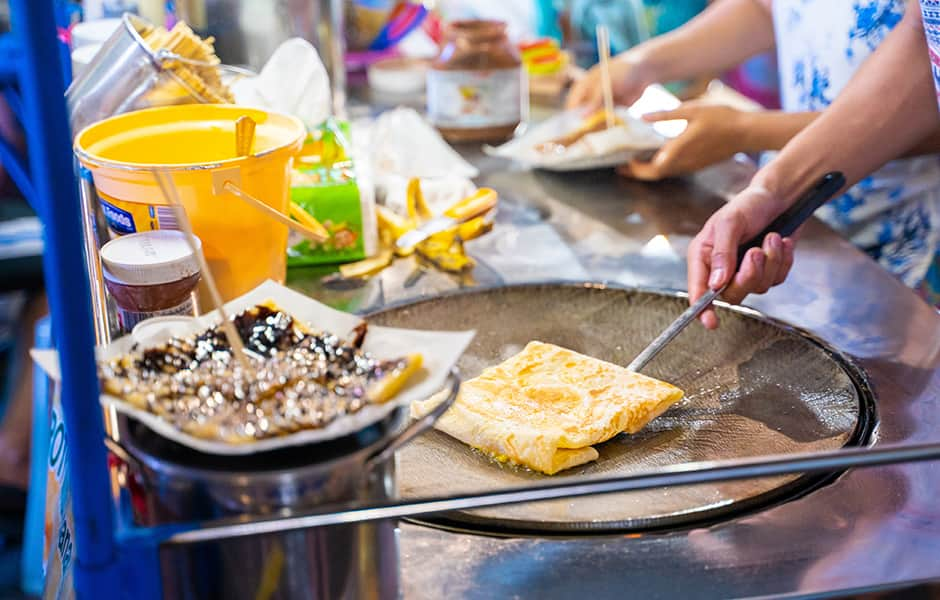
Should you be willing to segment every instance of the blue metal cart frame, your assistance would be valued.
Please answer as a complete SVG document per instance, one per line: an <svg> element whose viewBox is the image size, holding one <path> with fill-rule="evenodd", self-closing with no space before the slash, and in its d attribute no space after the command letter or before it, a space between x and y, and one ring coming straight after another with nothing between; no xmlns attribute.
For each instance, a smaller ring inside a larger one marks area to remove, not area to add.
<svg viewBox="0 0 940 600"><path fill-rule="evenodd" d="M61 377L61 405L69 457L69 483L74 525L71 564L76 598L102 600L125 598L144 600L163 597L158 546L175 534L212 526L208 524L186 523L151 528L134 526L130 499L125 491L116 499L112 496L95 358L95 342L89 281L85 262L81 212L65 95L66 68L62 67L61 45L56 36L56 0L10 0L12 33L0 37L0 88L28 136L28 161L0 139L0 160L39 216L44 226L44 266L54 344L59 353ZM37 401L47 402L48 393L37 397Z"/></svg>
<svg viewBox="0 0 940 600"><path fill-rule="evenodd" d="M103 425L99 409L89 285L82 252L81 216L73 167L63 74L53 0L10 0L12 31L0 44L3 59L0 63L0 77L29 138L28 167L4 146L4 164L14 165L12 173L43 222L45 230L45 277L55 339L61 357L62 401L68 444L73 457L70 475L75 537L74 578L77 597L108 599L122 596L117 558L131 554L119 551L114 529L114 512L107 469ZM149 564L156 569L156 560Z"/></svg>
<svg viewBox="0 0 940 600"><path fill-rule="evenodd" d="M0 160L39 216L44 226L44 269L54 342L60 357L62 413L69 456L68 467L74 531L72 569L75 594L80 600L145 599L163 598L158 546L175 534L211 526L197 522L150 528L134 526L127 491L116 499L112 496L95 358L95 342L89 281L85 260L81 213L65 96L66 68L62 67L61 45L56 36L56 0L10 0L12 33L0 37L0 88L28 136L28 162L13 147L0 141ZM36 397L41 401L48 400L48 394Z"/></svg>

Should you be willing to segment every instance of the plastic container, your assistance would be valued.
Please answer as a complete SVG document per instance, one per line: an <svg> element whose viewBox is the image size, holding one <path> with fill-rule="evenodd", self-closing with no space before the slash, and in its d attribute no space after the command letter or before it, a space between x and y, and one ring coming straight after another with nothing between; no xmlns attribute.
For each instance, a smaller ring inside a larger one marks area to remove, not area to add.
<svg viewBox="0 0 940 600"><path fill-rule="evenodd" d="M139 323L132 330L133 341L142 345L153 345L155 340L161 341L176 336L185 336L190 332L194 318L188 315L171 315L150 318Z"/></svg>
<svg viewBox="0 0 940 600"><path fill-rule="evenodd" d="M111 233L122 235L152 230L179 229L176 220L152 173L157 168L170 174L196 235L201 239L204 254L224 300L235 298L268 279L283 282L286 274L286 248L289 229L221 188L227 180L284 214L288 213L290 176L294 156L302 147L306 134L303 124L292 116L231 105L188 105L149 109L112 117L86 128L76 136L75 153L91 172ZM235 121L242 116L250 116L257 124L252 152L247 156L235 157Z"/></svg>
<svg viewBox="0 0 940 600"><path fill-rule="evenodd" d="M367 75L370 88L377 92L399 96L418 95L424 91L430 61L406 57L395 57L378 61L368 67Z"/></svg>
<svg viewBox="0 0 940 600"><path fill-rule="evenodd" d="M89 45L101 45L111 37L117 30L123 26L123 22L121 18L114 18L110 19L100 19L87 21L76 24L71 31L71 42L73 50Z"/></svg>
<svg viewBox="0 0 940 600"><path fill-rule="evenodd" d="M115 301L120 329L126 333L132 332L138 324L153 317L174 316L194 316L199 313L194 295L201 276L198 257L192 250L183 233L176 231L166 230L162 231L151 231L120 237L105 244L100 251L105 285Z"/></svg>
<svg viewBox="0 0 940 600"><path fill-rule="evenodd" d="M449 23L446 32L446 40L428 75L427 82L428 117L446 139L453 142L503 142L511 136L522 119L524 94L523 74L518 51L508 40L505 24L498 21L468 20Z"/></svg>
<svg viewBox="0 0 940 600"><path fill-rule="evenodd" d="M329 238L319 244L305 239L293 232L289 236L287 259L288 268L324 264L346 263L362 259L375 250L377 235L371 186L359 179L360 173L349 154L350 127L348 122L330 119L311 133L299 158L295 162L291 193L291 199L299 208L319 220L329 233Z"/></svg>

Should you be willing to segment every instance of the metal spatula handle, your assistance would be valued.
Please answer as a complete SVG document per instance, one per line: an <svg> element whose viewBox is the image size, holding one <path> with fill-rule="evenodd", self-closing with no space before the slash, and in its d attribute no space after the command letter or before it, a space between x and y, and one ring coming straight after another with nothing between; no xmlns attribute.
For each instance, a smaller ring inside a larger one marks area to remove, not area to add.
<svg viewBox="0 0 940 600"><path fill-rule="evenodd" d="M819 182L792 206L776 219L766 228L749 241L739 247L735 272L739 269L748 250L755 247L761 247L766 236L771 233L778 233L783 237L790 236L823 204L838 192L846 183L845 177L840 172L831 172L822 177ZM685 311L642 352L627 366L628 370L636 372L643 368L671 341L705 310L726 288L727 284L720 289L708 291Z"/></svg>

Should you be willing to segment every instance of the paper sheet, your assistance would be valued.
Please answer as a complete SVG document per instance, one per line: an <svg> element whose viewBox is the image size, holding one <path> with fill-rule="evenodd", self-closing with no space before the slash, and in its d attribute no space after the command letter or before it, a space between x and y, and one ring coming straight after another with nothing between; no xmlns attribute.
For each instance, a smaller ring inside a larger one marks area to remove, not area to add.
<svg viewBox="0 0 940 600"><path fill-rule="evenodd" d="M316 49L306 40L299 38L291 38L281 44L275 51L257 76L238 80L231 88L237 104L287 113L297 117L309 128L316 127L329 117L332 111L331 87L329 77Z"/></svg>
<svg viewBox="0 0 940 600"><path fill-rule="evenodd" d="M394 399L381 405L371 404L356 413L338 418L323 428L302 431L280 437L259 440L248 444L234 444L197 438L181 431L172 424L149 412L138 409L118 398L103 393L100 402L136 419L166 438L201 452L212 454L241 455L325 441L349 435L382 419L397 407L407 405L416 400L428 398L443 388L449 373L476 334L472 331L450 332L409 330L375 326L370 326L362 349L379 359L394 359L416 351L423 355L423 368ZM348 340L350 331L364 320L351 314L335 310L308 297L271 281L267 281L254 290L224 305L230 316L269 300L298 320L317 330L328 331ZM45 350L32 350L34 360L52 379L60 380L57 352ZM129 352L134 341L129 334L98 350L98 361L108 360ZM218 323L219 318L216 310L194 320L189 334L201 331ZM155 346L165 340L152 338L151 343Z"/></svg>

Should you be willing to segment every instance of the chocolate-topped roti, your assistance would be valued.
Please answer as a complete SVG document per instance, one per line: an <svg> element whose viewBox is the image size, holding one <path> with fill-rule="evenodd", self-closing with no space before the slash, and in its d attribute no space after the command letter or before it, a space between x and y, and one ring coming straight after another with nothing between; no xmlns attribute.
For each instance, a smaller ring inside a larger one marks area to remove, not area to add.
<svg viewBox="0 0 940 600"><path fill-rule="evenodd" d="M156 347L133 352L99 365L99 373L105 392L143 410L150 411L195 437L238 443L279 436L307 429L321 428L344 415L355 413L369 403L382 403L392 398L421 366L423 357L418 353L391 360L379 360L360 349L368 331L363 323L347 341L333 334L310 330L270 302L252 307L232 319L248 354L249 370L241 368L219 325L192 336L173 338Z"/></svg>

